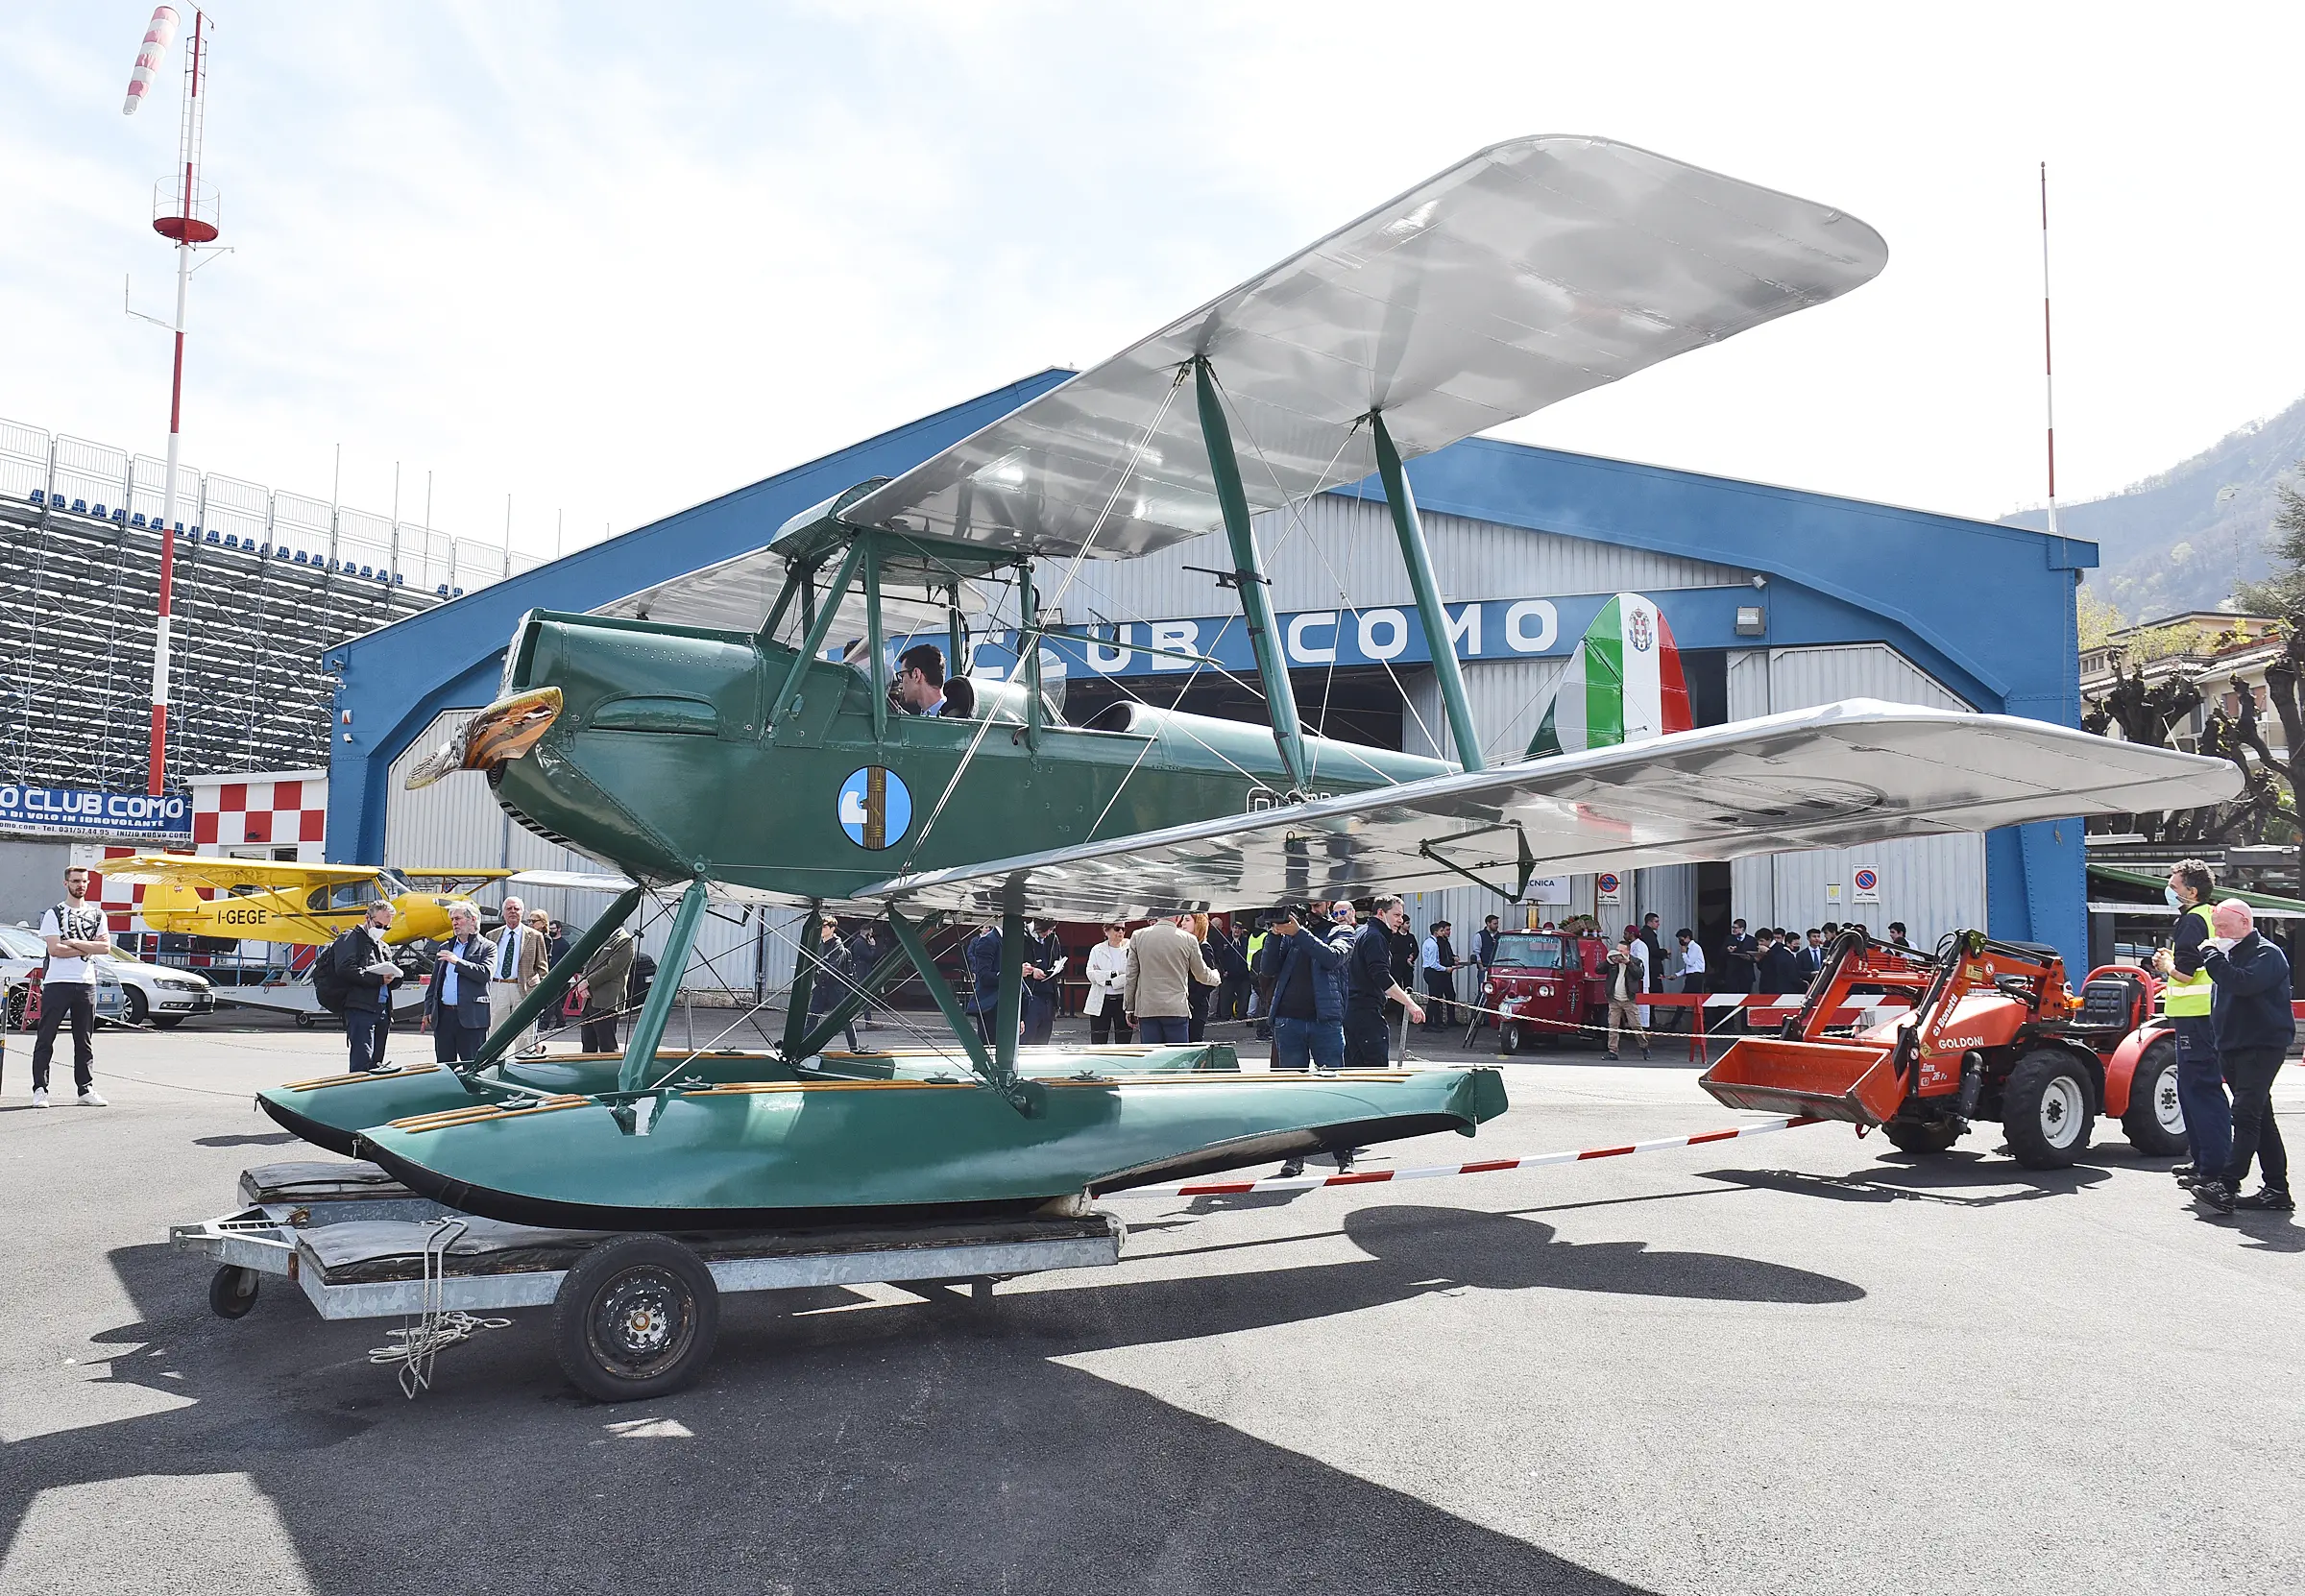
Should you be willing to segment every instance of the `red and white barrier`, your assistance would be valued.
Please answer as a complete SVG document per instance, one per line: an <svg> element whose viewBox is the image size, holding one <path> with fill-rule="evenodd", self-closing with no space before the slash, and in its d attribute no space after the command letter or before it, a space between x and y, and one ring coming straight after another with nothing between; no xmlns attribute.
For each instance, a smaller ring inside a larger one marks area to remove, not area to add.
<svg viewBox="0 0 2305 1596"><path fill-rule="evenodd" d="M1304 1191L1323 1187L1366 1185L1486 1173L1564 1164L1703 1145L1759 1135L1824 1122L1810 1115L1770 1119L1721 1130L1619 1146L1424 1167L1249 1180L1200 1180L1172 1185L1132 1188L1104 1194L1108 1197L1187 1197Z"/></svg>

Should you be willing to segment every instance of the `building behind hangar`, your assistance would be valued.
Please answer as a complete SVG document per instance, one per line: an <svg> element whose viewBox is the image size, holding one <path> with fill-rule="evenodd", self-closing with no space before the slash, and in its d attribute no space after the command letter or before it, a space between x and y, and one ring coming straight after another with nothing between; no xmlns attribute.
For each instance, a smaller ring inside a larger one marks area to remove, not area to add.
<svg viewBox="0 0 2305 1596"><path fill-rule="evenodd" d="M2001 525L1649 466L1474 438L1409 465L1476 719L1492 760L1520 757L1578 637L1613 593L1639 592L1655 602L1679 642L1698 725L1862 696L2078 723L2074 591L2095 544ZM456 716L493 697L507 640L526 609L590 610L762 545L788 518L869 476L895 474L1064 379L1055 370L955 406L330 650L339 688L329 791L330 858L581 869L587 862L509 822L472 774L410 794L401 777ZM1803 929L1825 920L1905 921L1916 942L1980 922L1998 936L2053 942L2078 961L2085 948L2080 826L2050 822L1991 834L1625 873L1612 900L1604 873L1568 876L1544 892L1540 918L1595 911L1611 926L1649 910L1717 939L1731 916ZM1260 537L1298 701L1310 729L1413 751L1450 751L1444 716L1381 494L1369 482L1260 520ZM1055 561L1040 584L1068 625L1181 651L1244 644L1234 598L1210 574L1231 566L1220 533L1133 562L1084 561L1066 586ZM1092 645L1064 677L1069 718L1127 695L1261 720L1254 692L1203 666ZM1450 918L1464 949L1486 912L1521 913L1470 884L1412 903L1416 923ZM979 640L978 673L1000 674L1012 664L1013 611ZM722 960L774 959L759 934L722 931Z"/></svg>

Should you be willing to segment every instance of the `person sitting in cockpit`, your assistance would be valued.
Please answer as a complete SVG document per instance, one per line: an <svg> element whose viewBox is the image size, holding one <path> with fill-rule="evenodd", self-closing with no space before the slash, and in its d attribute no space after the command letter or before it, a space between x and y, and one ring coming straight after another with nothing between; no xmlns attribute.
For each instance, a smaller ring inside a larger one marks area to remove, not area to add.
<svg viewBox="0 0 2305 1596"><path fill-rule="evenodd" d="M932 717L965 717L974 713L974 689L964 677L947 683L943 652L933 643L918 643L900 654L894 690L897 703L906 713Z"/></svg>

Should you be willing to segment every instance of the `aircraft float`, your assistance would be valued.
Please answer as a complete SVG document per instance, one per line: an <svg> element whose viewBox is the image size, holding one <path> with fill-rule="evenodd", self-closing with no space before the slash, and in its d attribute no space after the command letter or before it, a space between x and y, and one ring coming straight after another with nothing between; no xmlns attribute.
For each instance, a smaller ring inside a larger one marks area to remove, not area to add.
<svg viewBox="0 0 2305 1596"><path fill-rule="evenodd" d="M1380 479L1426 637L1447 637L1437 578L1402 463L1543 406L1852 291L1884 265L1880 236L1847 213L1597 137L1534 136L1484 149L897 477L860 483L766 535L759 549L587 615L530 612L512 635L499 694L410 778L480 770L513 818L611 865L624 884L615 903L472 1061L270 1088L260 1100L279 1122L462 1212L526 1224L679 1232L1074 1212L1102 1192L1479 1124L1506 1107L1492 1069L1245 1074L1226 1049L1019 1050L1015 1008L1026 915L1090 921L1479 883L1515 900L1535 873L1668 864L2226 800L2238 780L2228 764L2026 719L1854 701L1694 730L1662 667L1657 617L1620 608L1521 757L1490 764L1449 648L1430 651L1458 761L1373 750L1309 735L1296 713L1251 518L1372 474ZM801 960L779 1046L766 1055L660 1049L678 981L654 985L620 1056L503 1062L514 1036L650 893L674 902L662 967L680 971L713 899L800 907L806 947L825 912L886 918L899 948L811 1024L811 966ZM1083 561L1132 558L1220 530L1270 723L1239 724L1124 701L1075 726L1043 689L1044 656L1072 637L1046 618ZM938 628L958 672L1000 588L1019 624L1016 672L978 683L973 717L922 718L890 702L893 641ZM975 920L1004 928L998 1043L982 1044L923 941L934 926ZM900 978L921 979L952 1034L929 1050L866 1060L824 1051L845 1023ZM1625 726L1624 689L1655 711Z"/></svg>

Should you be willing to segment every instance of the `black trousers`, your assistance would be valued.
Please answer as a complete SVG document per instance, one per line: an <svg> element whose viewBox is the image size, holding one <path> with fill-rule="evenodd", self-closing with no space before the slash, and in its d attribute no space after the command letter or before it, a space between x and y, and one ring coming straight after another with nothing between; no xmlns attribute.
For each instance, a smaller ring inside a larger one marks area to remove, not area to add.
<svg viewBox="0 0 2305 1596"><path fill-rule="evenodd" d="M468 1061L474 1058L486 1039L489 1029L488 1024L469 1025L460 1023L451 1009L435 1015L433 1041L436 1061L444 1064Z"/></svg>
<svg viewBox="0 0 2305 1596"><path fill-rule="evenodd" d="M1123 997L1117 993L1103 997L1092 994L1090 999L1089 1023L1091 1044L1101 1046L1112 1043L1127 1045L1132 1040L1133 1029L1127 1022Z"/></svg>
<svg viewBox="0 0 2305 1596"><path fill-rule="evenodd" d="M580 1050L589 1053L612 1053L619 1051L618 1032L618 1014L611 1012L606 1014L582 1019L580 1026Z"/></svg>
<svg viewBox="0 0 2305 1596"><path fill-rule="evenodd" d="M1453 971L1427 967L1422 970L1422 978L1430 1002L1423 1028L1433 1030L1448 1028L1452 1023L1455 994Z"/></svg>
<svg viewBox="0 0 2305 1596"><path fill-rule="evenodd" d="M1346 1068L1355 1070L1389 1068L1390 1030L1381 1008L1348 1004L1344 1021Z"/></svg>
<svg viewBox="0 0 2305 1596"><path fill-rule="evenodd" d="M86 982L56 981L43 983L40 994L40 1014L32 1064L32 1083L35 1090L46 1090L49 1084L51 1062L59 1028L69 1018L71 1025L74 1049L74 1074L77 1090L86 1092L92 1085L94 1010L92 986Z"/></svg>
<svg viewBox="0 0 2305 1596"><path fill-rule="evenodd" d="M386 1006L379 1011L347 1007L344 1016L350 1058L350 1069L354 1072L372 1071L384 1061L386 1043L391 1029L392 1020L388 989L385 997Z"/></svg>
<svg viewBox="0 0 2305 1596"><path fill-rule="evenodd" d="M2223 1178L2228 1189L2238 1191L2255 1158L2268 1189L2288 1191L2289 1175L2285 1146L2269 1101L2269 1093L2285 1059L2285 1049L2226 1050L2220 1058L2232 1092L2233 1143Z"/></svg>

